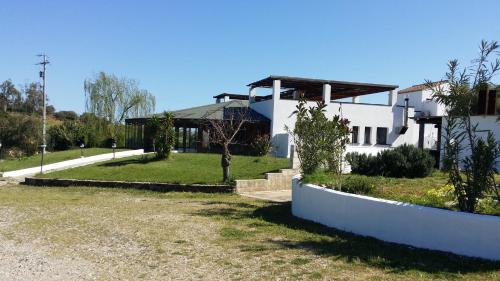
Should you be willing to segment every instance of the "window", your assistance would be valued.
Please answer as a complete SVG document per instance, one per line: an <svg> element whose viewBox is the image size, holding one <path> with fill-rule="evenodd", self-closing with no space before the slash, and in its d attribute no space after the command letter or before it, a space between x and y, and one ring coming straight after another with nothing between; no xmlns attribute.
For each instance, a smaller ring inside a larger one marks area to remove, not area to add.
<svg viewBox="0 0 500 281"><path fill-rule="evenodd" d="M352 129L352 137L351 141L353 144L357 144L358 142L359 130L359 126L353 126Z"/></svg>
<svg viewBox="0 0 500 281"><path fill-rule="evenodd" d="M376 144L385 145L387 144L387 136L388 128L382 127L377 127Z"/></svg>
<svg viewBox="0 0 500 281"><path fill-rule="evenodd" d="M371 127L365 127L364 142L366 144L371 144Z"/></svg>

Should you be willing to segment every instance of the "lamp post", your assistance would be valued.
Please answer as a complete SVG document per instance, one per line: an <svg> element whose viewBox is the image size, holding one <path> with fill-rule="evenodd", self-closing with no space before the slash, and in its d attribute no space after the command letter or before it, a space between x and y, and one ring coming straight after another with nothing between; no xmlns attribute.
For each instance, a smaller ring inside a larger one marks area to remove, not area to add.
<svg viewBox="0 0 500 281"><path fill-rule="evenodd" d="M0 140L0 162L3 161L2 156L2 143Z"/></svg>
<svg viewBox="0 0 500 281"><path fill-rule="evenodd" d="M113 155L113 159L115 159L115 152L116 146L116 142L114 142L112 143Z"/></svg>
<svg viewBox="0 0 500 281"><path fill-rule="evenodd" d="M41 158L40 173L44 173L43 172L44 156L46 147L47 145L45 144L44 144L40 145L40 146L42 154L41 152Z"/></svg>
<svg viewBox="0 0 500 281"><path fill-rule="evenodd" d="M84 158L83 151L83 147L84 149L85 145L82 141L80 145L81 153L81 158Z"/></svg>

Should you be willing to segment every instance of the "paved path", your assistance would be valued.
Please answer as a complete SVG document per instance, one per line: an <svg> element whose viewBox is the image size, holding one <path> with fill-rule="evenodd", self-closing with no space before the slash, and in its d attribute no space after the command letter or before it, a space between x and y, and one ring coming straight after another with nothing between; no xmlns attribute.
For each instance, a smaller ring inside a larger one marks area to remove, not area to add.
<svg viewBox="0 0 500 281"><path fill-rule="evenodd" d="M282 190L278 191L261 191L249 192L245 192L237 193L243 196L258 199L270 201L275 202L287 202L291 201L291 190Z"/></svg>
<svg viewBox="0 0 500 281"><path fill-rule="evenodd" d="M139 155L145 154L143 149L139 149L137 150L132 150L116 152L115 154L111 153L102 154L80 158L49 164L43 165L43 172L49 172L61 170L83 166L97 163L114 159L115 158L121 158ZM3 173L3 178L16 178L23 179L28 176L32 176L40 173L40 167L34 167L12 171L8 171Z"/></svg>

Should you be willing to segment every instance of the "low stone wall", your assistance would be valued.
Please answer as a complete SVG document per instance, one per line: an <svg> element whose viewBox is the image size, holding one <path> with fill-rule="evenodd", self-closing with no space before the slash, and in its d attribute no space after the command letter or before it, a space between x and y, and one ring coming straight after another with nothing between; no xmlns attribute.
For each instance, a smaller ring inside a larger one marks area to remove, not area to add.
<svg viewBox="0 0 500 281"><path fill-rule="evenodd" d="M444 251L466 256L476 257L493 260L500 260L500 217L467 213L420 206L411 204L346 193L324 188L311 184L301 184L298 177L294 177L292 191L292 212L295 216L341 230L390 242L409 245L421 248Z"/></svg>
<svg viewBox="0 0 500 281"><path fill-rule="evenodd" d="M35 186L56 186L60 187L77 186L108 187L106 188L128 188L166 192L192 192L215 193L230 193L234 192L234 187L230 185L202 184L176 184L164 183L142 182L107 181L95 180L58 179L42 178L34 178L28 177L23 184Z"/></svg>
<svg viewBox="0 0 500 281"><path fill-rule="evenodd" d="M290 190L292 185L291 183L292 178L299 173L298 170L292 169L281 169L279 173L266 173L265 179L237 180L236 181L236 192L242 192L265 191Z"/></svg>

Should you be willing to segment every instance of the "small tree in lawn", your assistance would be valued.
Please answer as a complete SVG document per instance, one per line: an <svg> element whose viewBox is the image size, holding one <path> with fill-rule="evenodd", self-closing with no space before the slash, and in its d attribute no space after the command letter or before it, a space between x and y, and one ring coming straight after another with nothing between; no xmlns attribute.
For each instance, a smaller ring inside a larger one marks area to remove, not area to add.
<svg viewBox="0 0 500 281"><path fill-rule="evenodd" d="M221 108L219 114L223 114L221 119L209 119L208 121L211 126L210 137L211 142L221 145L222 150L221 159L221 165L223 173L223 182L229 182L230 176L229 167L231 163L231 156L229 148L230 144L234 142L235 137L242 127L245 122L249 121L250 116L248 108L242 104L238 107L225 107Z"/></svg>
<svg viewBox="0 0 500 281"><path fill-rule="evenodd" d="M343 155L345 151L346 146L349 141L349 135L350 131L348 126L349 121L338 115L333 116L331 120L325 116L325 110L326 104L322 101L316 103L316 106L306 107L307 103L305 99L301 98L294 113L298 116L293 130L285 126L285 128L291 135L294 141L299 160L304 174L311 174L320 169L325 169L334 175L336 180L336 186L341 190L341 185L340 176L342 172Z"/></svg>
<svg viewBox="0 0 500 281"><path fill-rule="evenodd" d="M500 62L498 58L490 61L491 57L498 53L500 48L496 41L491 42L481 41L479 58L473 61L473 66L461 70L457 60L453 60L448 63L449 71L445 74L450 88L446 90L441 86L437 86L429 81L426 86L433 91L434 98L440 103L446 106L446 111L444 131L444 152L443 165L449 176L449 182L453 185L460 210L468 212L475 212L478 200L488 192L496 192L498 198L498 192L495 181L496 167L496 162L500 154L500 143L496 141L490 130L484 139L478 133L478 124L473 124L471 117L474 113L479 93L493 87L491 80L500 69Z"/></svg>
<svg viewBox="0 0 500 281"><path fill-rule="evenodd" d="M174 119L172 113L164 112L162 117L153 116L148 123L150 130L153 143L153 150L155 151L157 159L168 159L170 155L171 150L175 143L175 138Z"/></svg>

